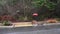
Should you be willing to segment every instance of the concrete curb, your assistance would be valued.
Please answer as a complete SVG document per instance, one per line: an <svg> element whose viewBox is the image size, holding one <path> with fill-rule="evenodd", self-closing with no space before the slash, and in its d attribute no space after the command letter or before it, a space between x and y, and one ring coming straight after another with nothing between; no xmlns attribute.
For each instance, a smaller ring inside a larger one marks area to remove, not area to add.
<svg viewBox="0 0 60 34"><path fill-rule="evenodd" d="M22 27L26 27L33 26L30 21L29 23L27 22L28 23L24 22L26 23L11 23L14 25L10 26L0 26L0 28L11 28ZM47 24L43 24L43 26L54 25L60 25L60 23L51 23Z"/></svg>

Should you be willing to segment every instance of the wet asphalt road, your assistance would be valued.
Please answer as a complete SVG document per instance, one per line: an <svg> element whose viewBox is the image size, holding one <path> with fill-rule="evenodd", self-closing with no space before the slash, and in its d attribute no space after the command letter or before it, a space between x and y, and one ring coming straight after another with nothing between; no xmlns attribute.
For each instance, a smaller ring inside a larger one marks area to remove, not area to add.
<svg viewBox="0 0 60 34"><path fill-rule="evenodd" d="M50 25L48 26L42 26L32 27L34 26L28 27L24 27L12 28L0 28L0 34L60 34L60 25Z"/></svg>

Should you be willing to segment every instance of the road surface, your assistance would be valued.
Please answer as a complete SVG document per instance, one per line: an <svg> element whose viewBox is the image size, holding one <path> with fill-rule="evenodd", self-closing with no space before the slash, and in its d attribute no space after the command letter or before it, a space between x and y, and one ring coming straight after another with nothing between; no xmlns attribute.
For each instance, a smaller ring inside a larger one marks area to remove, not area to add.
<svg viewBox="0 0 60 34"><path fill-rule="evenodd" d="M37 27L32 26L26 27L22 27L10 28L0 28L0 34L60 34L60 25L50 25L44 26L46 25L42 26L35 26Z"/></svg>

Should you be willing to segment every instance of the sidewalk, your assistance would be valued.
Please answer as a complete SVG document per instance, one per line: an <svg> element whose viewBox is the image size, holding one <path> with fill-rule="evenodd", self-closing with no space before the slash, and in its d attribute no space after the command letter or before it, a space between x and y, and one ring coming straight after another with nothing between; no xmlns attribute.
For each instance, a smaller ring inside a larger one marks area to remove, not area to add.
<svg viewBox="0 0 60 34"><path fill-rule="evenodd" d="M32 26L31 22L17 22L12 24L14 24L14 27L23 27L28 26Z"/></svg>
<svg viewBox="0 0 60 34"><path fill-rule="evenodd" d="M19 27L24 27L33 26L31 22L16 22L11 24L14 24L11 26L0 26L0 28L8 28ZM52 23L46 24L47 23L43 24L44 26L51 25L56 25L60 24L60 23ZM41 23L40 21L39 23Z"/></svg>
<svg viewBox="0 0 60 34"><path fill-rule="evenodd" d="M32 26L31 22L17 22L15 23L11 23L14 25L10 26L0 26L0 28L8 28L19 27L23 27ZM1 23L0 22L0 24L1 24Z"/></svg>

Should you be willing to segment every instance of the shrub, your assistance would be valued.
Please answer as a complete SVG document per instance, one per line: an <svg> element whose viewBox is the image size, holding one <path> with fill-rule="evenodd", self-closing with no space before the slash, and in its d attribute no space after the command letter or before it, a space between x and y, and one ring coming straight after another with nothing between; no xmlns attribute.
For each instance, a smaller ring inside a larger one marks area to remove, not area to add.
<svg viewBox="0 0 60 34"><path fill-rule="evenodd" d="M49 23L56 23L58 21L55 19L50 19L46 21Z"/></svg>
<svg viewBox="0 0 60 34"><path fill-rule="evenodd" d="M3 21L3 25L5 26L9 26L12 25L10 21Z"/></svg>

